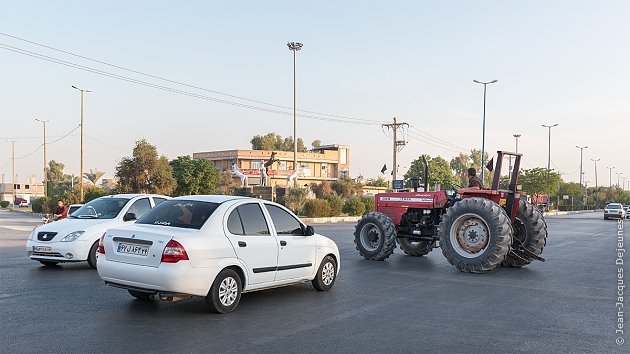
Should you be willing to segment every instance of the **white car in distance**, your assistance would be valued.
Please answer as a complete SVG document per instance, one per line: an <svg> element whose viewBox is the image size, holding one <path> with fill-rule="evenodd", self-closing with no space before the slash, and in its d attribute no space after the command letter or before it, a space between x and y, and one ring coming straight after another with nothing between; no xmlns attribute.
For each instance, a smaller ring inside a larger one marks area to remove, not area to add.
<svg viewBox="0 0 630 354"><path fill-rule="evenodd" d="M135 194L120 194L101 197L93 200L83 205L66 218L40 226L34 229L27 240L26 249L28 256L33 260L37 261L46 266L54 266L61 262L76 262L87 261L91 268L95 268L98 243L101 237L108 228L130 225L152 208L169 197L161 195Z"/></svg>
<svg viewBox="0 0 630 354"><path fill-rule="evenodd" d="M276 203L250 198L227 196L186 196L172 199L164 202L146 214L130 227L109 229L99 245L98 272L106 284L125 289L134 297L141 300L178 300L192 296L203 296L209 308L218 313L232 312L237 306L242 293L310 281L318 291L327 291L333 286L339 270L339 252L335 243L329 238L314 233L313 228L304 224L286 208Z"/></svg>

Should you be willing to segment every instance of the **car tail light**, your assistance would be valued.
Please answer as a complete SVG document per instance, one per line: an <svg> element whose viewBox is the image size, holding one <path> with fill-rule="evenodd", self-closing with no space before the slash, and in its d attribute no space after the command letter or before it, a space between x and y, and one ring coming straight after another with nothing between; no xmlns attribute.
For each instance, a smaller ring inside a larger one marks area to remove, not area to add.
<svg viewBox="0 0 630 354"><path fill-rule="evenodd" d="M170 240L167 244L164 250L162 255L161 262L170 263L176 263L181 260L189 260L188 256L186 251L180 243L174 240Z"/></svg>
<svg viewBox="0 0 630 354"><path fill-rule="evenodd" d="M103 233L99 240L98 252L101 254L105 254L104 241L104 239L105 233Z"/></svg>

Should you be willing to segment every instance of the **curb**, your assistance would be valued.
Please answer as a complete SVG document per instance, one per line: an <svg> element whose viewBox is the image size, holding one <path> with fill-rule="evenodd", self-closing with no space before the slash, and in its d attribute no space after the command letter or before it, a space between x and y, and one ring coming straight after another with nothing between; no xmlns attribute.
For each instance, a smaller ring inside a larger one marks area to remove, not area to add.
<svg viewBox="0 0 630 354"><path fill-rule="evenodd" d="M362 217L358 216L350 216L346 217L332 217L310 218L300 218L300 220L307 224L323 224L328 223L351 222L356 222Z"/></svg>
<svg viewBox="0 0 630 354"><path fill-rule="evenodd" d="M591 213L598 212L595 210L580 210L578 211L556 211L546 212L545 211L544 216L558 216L563 215L576 214Z"/></svg>

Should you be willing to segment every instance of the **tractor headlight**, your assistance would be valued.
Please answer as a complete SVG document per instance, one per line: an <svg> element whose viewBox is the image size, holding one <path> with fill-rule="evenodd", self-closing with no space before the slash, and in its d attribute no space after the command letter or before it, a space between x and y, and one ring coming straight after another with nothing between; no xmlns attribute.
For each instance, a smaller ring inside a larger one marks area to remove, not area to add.
<svg viewBox="0 0 630 354"><path fill-rule="evenodd" d="M69 234L62 239L61 242L70 242L74 241L86 232L84 231L76 231Z"/></svg>

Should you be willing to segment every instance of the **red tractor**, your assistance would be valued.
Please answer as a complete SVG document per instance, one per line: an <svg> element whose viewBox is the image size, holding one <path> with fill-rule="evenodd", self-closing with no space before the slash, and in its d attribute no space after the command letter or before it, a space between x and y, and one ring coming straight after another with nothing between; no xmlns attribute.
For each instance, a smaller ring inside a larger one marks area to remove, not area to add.
<svg viewBox="0 0 630 354"><path fill-rule="evenodd" d="M452 265L464 272L480 273L494 269L498 266L523 267L535 260L545 261L540 255L546 243L547 226L541 212L531 204L521 199L517 186L522 154L499 151L491 190L469 190L428 192L428 166L425 160L424 192L418 192L418 179L412 179L415 192L381 193L376 195L376 211L364 215L356 226L354 234L356 248L363 257L373 260L384 260L392 254L397 243L408 256L425 256L434 248L441 247L443 254ZM514 156L515 162L507 190L499 190L502 162L505 155Z"/></svg>

